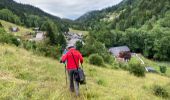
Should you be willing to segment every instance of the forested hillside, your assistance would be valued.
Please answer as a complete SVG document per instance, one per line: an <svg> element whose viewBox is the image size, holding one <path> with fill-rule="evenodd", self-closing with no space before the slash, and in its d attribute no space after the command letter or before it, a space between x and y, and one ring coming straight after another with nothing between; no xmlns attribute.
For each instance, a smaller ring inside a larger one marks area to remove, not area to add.
<svg viewBox="0 0 170 100"><path fill-rule="evenodd" d="M36 7L29 5L16 3L15 1L11 0L1 0L0 3L0 10L1 8L0 15L1 15L0 18L5 20L8 21L18 24L21 24L28 27L42 27L43 23L48 19L49 19L55 22L55 23L60 30L62 30L63 27L64 29L64 24L62 20L58 17L51 15L47 13L46 13L40 9Z"/></svg>
<svg viewBox="0 0 170 100"><path fill-rule="evenodd" d="M20 37L15 37L15 39L12 38L12 33L9 32L9 33L4 30L4 29L8 29L11 27L7 25L1 25L0 29L4 31L1 33L0 34L2 38L1 37L1 42L7 43L11 43L17 45L17 46L21 46L27 49L28 50L32 50L39 54L56 58L57 57L59 57L61 52L62 48L65 48L66 44L66 40L64 37L63 33L68 31L68 28L66 24L66 21L63 20L58 17L50 15L51 14L46 13L40 9L36 7L29 5L17 3L15 1L11 0L1 0L0 3L0 19L5 21L13 23L13 26L19 27L25 27L25 29L29 28L30 29L39 28L39 31L42 31L46 33L45 36L46 37L44 41L38 42L21 40L19 44L17 40L18 38L20 41ZM56 54L56 50L57 48L58 52ZM24 34L26 33L22 33L20 34Z"/></svg>
<svg viewBox="0 0 170 100"><path fill-rule="evenodd" d="M115 6L101 10L102 11L93 11L88 13L83 16L82 16L76 20L77 22L82 23L82 26L76 27L77 28L91 31L90 34L92 38L105 44L106 47L108 48L113 46L128 45L133 52L138 52L149 58L152 58L158 60L170 60L170 50L168 49L170 46L170 42L167 41L170 39L170 1L168 0L124 0L119 4Z"/></svg>

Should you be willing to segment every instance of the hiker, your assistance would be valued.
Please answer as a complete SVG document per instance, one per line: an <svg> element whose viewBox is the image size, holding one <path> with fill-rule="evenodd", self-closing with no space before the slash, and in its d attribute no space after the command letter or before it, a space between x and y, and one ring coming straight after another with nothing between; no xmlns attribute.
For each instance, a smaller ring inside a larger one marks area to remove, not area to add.
<svg viewBox="0 0 170 100"><path fill-rule="evenodd" d="M70 91L73 92L75 91L77 96L79 95L79 82L75 81L75 80L74 78L74 74L77 70L78 66L79 68L79 63L83 64L81 63L83 63L83 58L81 54L78 50L76 50L74 46L68 46L67 49L68 47L68 52L62 56L61 62L65 63L63 62L67 61L67 65L66 67L68 72L70 84ZM74 81L75 82L75 86L74 83Z"/></svg>

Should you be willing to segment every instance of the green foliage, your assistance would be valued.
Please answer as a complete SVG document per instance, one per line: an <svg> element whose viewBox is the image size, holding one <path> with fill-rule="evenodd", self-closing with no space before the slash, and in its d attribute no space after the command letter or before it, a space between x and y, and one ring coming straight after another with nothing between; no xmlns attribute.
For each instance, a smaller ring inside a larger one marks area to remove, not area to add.
<svg viewBox="0 0 170 100"><path fill-rule="evenodd" d="M108 53L109 52L105 52L99 55L103 56L102 57L105 63L112 64L113 63L115 59L112 54Z"/></svg>
<svg viewBox="0 0 170 100"><path fill-rule="evenodd" d="M77 50L81 50L83 46L82 42L81 41L77 41L76 44L76 48Z"/></svg>
<svg viewBox="0 0 170 100"><path fill-rule="evenodd" d="M65 48L67 43L66 44L66 39L64 35L60 33L61 34L57 35L57 42L60 46L61 45L62 48Z"/></svg>
<svg viewBox="0 0 170 100"><path fill-rule="evenodd" d="M3 23L0 23L0 27L3 27L2 24Z"/></svg>
<svg viewBox="0 0 170 100"><path fill-rule="evenodd" d="M118 65L118 67L124 70L129 70L129 65L127 63L123 63L119 62Z"/></svg>
<svg viewBox="0 0 170 100"><path fill-rule="evenodd" d="M157 85L156 84L153 88L154 95L159 96L165 98L166 98L170 95L169 94L165 88L161 86Z"/></svg>
<svg viewBox="0 0 170 100"><path fill-rule="evenodd" d="M103 59L100 55L96 54L93 54L89 56L89 63L95 65L102 66L104 63Z"/></svg>
<svg viewBox="0 0 170 100"><path fill-rule="evenodd" d="M4 29L0 28L0 43L4 43L13 44L17 46L21 45L20 44L20 41L17 39L18 38L9 33L6 33L6 31Z"/></svg>
<svg viewBox="0 0 170 100"><path fill-rule="evenodd" d="M145 75L145 70L143 66L139 63L130 63L129 66L129 71L132 75L133 74L138 77L144 77Z"/></svg>
<svg viewBox="0 0 170 100"><path fill-rule="evenodd" d="M155 47L156 55L155 53L154 58L161 60L170 60L169 57L170 59L170 51L169 47L170 49L170 44L169 39L170 41L170 36L167 36L162 38L158 41L155 41Z"/></svg>
<svg viewBox="0 0 170 100"><path fill-rule="evenodd" d="M140 0L124 0L119 4L115 6L104 9L103 10L90 12L84 15L77 19L77 21L81 23L83 26L85 30L90 30L90 36L92 36L96 41L100 41L102 43L108 48L116 46L128 45L127 46L132 50L130 51L142 53L145 57L151 58L157 60L164 60L168 61L170 57L169 54L170 54L168 49L169 47L170 49L168 39L169 41L170 31L169 29L170 25L170 13L169 9L170 1L168 0L162 0L164 1L156 0L152 0L148 1L144 0L138 1ZM109 19L106 22L105 19Z"/></svg>
<svg viewBox="0 0 170 100"><path fill-rule="evenodd" d="M33 50L37 48L36 43L31 41L23 41L23 48L25 48L27 50Z"/></svg>
<svg viewBox="0 0 170 100"><path fill-rule="evenodd" d="M36 51L35 51L37 54L49 57L52 57L56 59L60 59L62 51L62 47L60 45L52 46L49 45L45 43L38 43L37 46Z"/></svg>
<svg viewBox="0 0 170 100"><path fill-rule="evenodd" d="M1 10L0 11L0 19L2 19L13 23L20 24L21 23L19 17L16 15L12 13L13 12L7 9L3 9Z"/></svg>
<svg viewBox="0 0 170 100"><path fill-rule="evenodd" d="M17 24L29 27L42 27L40 26L49 19L53 21L58 28L58 31L61 32L61 31L63 32L67 32L68 30L68 25L67 27L66 22L58 17L50 15L51 14L46 13L40 9L36 7L29 5L18 3L13 0L1 0L0 7L1 11L0 9L0 18L6 21L7 21Z"/></svg>
<svg viewBox="0 0 170 100"><path fill-rule="evenodd" d="M166 73L167 69L167 67L165 66L160 66L160 72L162 73Z"/></svg>
<svg viewBox="0 0 170 100"><path fill-rule="evenodd" d="M85 41L86 41L84 46L82 47L81 51L84 56L88 56L92 54L97 54L101 56L105 63L112 64L114 60L113 56L106 50L108 49L104 47L106 46L100 42L96 41L93 37L89 36L88 36Z"/></svg>
<svg viewBox="0 0 170 100"><path fill-rule="evenodd" d="M85 41L86 41L86 42L82 49L82 52L84 56L88 56L95 53L101 54L102 53L106 51L104 50L106 50L104 45L100 42L96 41L93 37L89 36L88 36Z"/></svg>

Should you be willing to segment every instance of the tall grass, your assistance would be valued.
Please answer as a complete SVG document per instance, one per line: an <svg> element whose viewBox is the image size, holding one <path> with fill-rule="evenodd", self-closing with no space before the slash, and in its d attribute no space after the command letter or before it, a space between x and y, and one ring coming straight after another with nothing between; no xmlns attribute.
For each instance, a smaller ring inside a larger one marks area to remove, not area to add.
<svg viewBox="0 0 170 100"><path fill-rule="evenodd" d="M84 63L84 68L87 78L87 86L80 86L80 97L76 97L74 93L70 93L68 88L68 84L66 85L65 79L64 66L54 59L37 56L33 55L33 53L11 46L7 45L0 45L0 100L152 100L162 100L163 98L154 95L151 87L156 84L163 86L169 86L170 78L163 76L152 74L146 74L146 78L138 78L134 76L129 74L129 72L121 70L115 70L106 68L98 67Z"/></svg>

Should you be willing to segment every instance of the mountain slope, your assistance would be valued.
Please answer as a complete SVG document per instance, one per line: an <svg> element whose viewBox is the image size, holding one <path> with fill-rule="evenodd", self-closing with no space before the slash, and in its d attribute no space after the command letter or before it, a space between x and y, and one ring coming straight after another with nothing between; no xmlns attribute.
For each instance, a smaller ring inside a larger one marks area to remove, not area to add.
<svg viewBox="0 0 170 100"><path fill-rule="evenodd" d="M14 36L23 36L29 33L33 33L33 31L34 30L30 29L20 26L17 25L3 20L0 20L0 22L7 33L11 33L10 27L18 27L19 29L19 31L17 32L11 32L16 35Z"/></svg>
<svg viewBox="0 0 170 100"><path fill-rule="evenodd" d="M13 23L14 23L29 27L40 27L40 28L44 26L42 26L45 22L46 21L50 20L55 23L55 24L58 28L59 31L64 31L68 30L67 26L65 21L60 18L49 14L36 7L26 4L24 4L18 3L12 0L1 0L0 3L0 19L1 19L12 22Z"/></svg>
<svg viewBox="0 0 170 100"><path fill-rule="evenodd" d="M170 45L168 41L170 38L170 1L168 0L123 0L121 3L115 6L101 10L102 11L96 11L86 14L78 19L77 21L81 23L83 25L78 28L86 30L91 30L90 35L98 41L102 42L107 48L118 46L126 45L130 48L132 52L142 53L144 56L152 59L166 61L170 61L170 53L169 49ZM166 43L168 44L163 44Z"/></svg>
<svg viewBox="0 0 170 100"><path fill-rule="evenodd" d="M15 1L11 0L1 0L0 3L0 9L4 9L4 8L8 9L12 11L17 15L25 16L24 15L24 14L29 15L37 15L43 17L44 16L54 19L58 21L62 21L61 20L60 18L49 14L36 7L26 4L24 4L16 3Z"/></svg>
<svg viewBox="0 0 170 100"><path fill-rule="evenodd" d="M117 5L98 11L93 11L85 14L76 20L76 21L81 22L88 27L93 27L99 22L107 22L102 20L104 19L108 19L110 17L114 17L111 21L110 19L109 24L112 24L111 28L114 29L124 30L130 27L140 28L143 25L149 20L153 17L156 17L156 19L160 19L160 18L164 17L165 13L170 10L170 1L168 0L152 0L148 1L144 0L123 0L122 2ZM116 13L116 16L112 16L115 15Z"/></svg>
<svg viewBox="0 0 170 100"><path fill-rule="evenodd" d="M61 100L75 99L75 95L69 93L69 89L66 87L65 80L64 69L64 65L53 59L49 58L42 57L34 55L30 52L24 50L13 46L0 44L0 89L0 99L4 100L9 99L35 99L48 100ZM155 74L147 74L145 78L138 78L132 75L125 71L119 70L108 69L95 66L84 63L84 67L87 77L87 91L85 86L81 86L80 90L82 95L76 99L81 100L87 100L96 99L100 100L117 99L115 100L124 99L137 100L139 99L144 100L148 100L152 99L156 100L160 100L164 99L153 95L152 90L153 85L157 84L165 87L170 90L170 78L166 77Z"/></svg>

